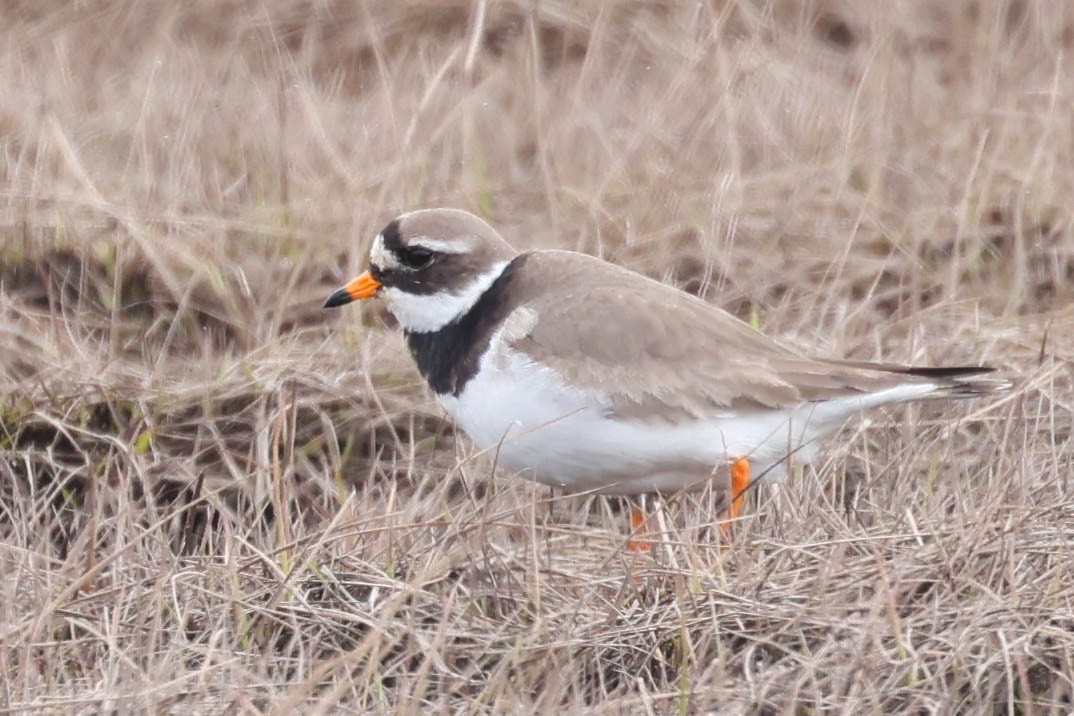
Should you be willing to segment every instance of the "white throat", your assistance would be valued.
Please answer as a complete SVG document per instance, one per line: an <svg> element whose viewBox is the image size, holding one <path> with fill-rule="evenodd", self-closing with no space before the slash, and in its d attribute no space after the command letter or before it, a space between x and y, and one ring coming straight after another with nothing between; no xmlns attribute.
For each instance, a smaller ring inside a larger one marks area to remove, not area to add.
<svg viewBox="0 0 1074 716"><path fill-rule="evenodd" d="M388 309L407 332L424 333L438 331L453 320L469 311L485 292L503 272L509 262L505 261L495 264L486 271L478 275L468 284L460 289L452 291L446 290L430 294L418 294L408 293L392 287L383 287L377 294L385 300Z"/></svg>

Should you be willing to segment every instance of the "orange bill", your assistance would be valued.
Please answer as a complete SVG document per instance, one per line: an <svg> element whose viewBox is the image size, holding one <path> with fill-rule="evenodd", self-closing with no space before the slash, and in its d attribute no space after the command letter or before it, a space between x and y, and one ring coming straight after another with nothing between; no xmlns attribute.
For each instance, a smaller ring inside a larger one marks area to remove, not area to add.
<svg viewBox="0 0 1074 716"><path fill-rule="evenodd" d="M365 271L359 276L332 294L324 303L324 308L331 308L347 304L357 300L367 298L375 295L382 285L369 271Z"/></svg>

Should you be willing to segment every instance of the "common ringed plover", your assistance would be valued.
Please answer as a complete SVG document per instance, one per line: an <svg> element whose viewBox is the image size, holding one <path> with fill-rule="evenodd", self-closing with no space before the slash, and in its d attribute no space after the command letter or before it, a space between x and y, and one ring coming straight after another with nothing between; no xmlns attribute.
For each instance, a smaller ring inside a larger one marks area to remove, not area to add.
<svg viewBox="0 0 1074 716"><path fill-rule="evenodd" d="M981 396L1010 387L1008 381L981 375L993 370L982 366L928 367L807 358L769 338L734 316L682 291L591 256L563 250L517 251L483 220L460 209L429 209L406 213L390 222L372 242L368 270L326 299L327 308L378 295L401 325L418 368L447 412L481 449L493 449L499 462L533 480L568 490L623 495L676 492L722 476L731 489L730 514L737 517L751 470L779 481L789 461L806 464L814 457L819 439L837 430L852 414L884 404L929 398Z"/></svg>

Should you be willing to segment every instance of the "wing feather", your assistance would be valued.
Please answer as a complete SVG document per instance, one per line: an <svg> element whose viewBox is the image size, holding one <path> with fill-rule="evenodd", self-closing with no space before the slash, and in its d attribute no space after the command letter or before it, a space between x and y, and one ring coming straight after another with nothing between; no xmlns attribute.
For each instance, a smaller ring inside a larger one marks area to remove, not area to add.
<svg viewBox="0 0 1074 716"><path fill-rule="evenodd" d="M617 410L669 410L697 415L712 414L742 401L778 408L802 400L801 391L781 375L779 363L795 362L791 352L731 315L681 291L594 258L568 252L549 251L530 254L518 283L522 302L539 316L528 332L514 339L513 347L554 368L570 383L611 394Z"/></svg>
<svg viewBox="0 0 1074 716"><path fill-rule="evenodd" d="M695 297L631 271L583 254L561 251L541 251L528 254L512 289L519 306L530 309L537 318L509 338L512 347L555 369L571 384L609 394L616 415L638 417L712 416L733 408L782 408L805 402L875 391L910 382L932 382L899 366L808 359L771 339L730 314Z"/></svg>

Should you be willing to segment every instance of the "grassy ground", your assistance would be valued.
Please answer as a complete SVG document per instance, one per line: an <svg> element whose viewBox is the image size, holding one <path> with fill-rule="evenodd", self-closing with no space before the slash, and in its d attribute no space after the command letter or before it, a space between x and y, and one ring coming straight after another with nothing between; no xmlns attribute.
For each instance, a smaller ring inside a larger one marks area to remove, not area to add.
<svg viewBox="0 0 1074 716"><path fill-rule="evenodd" d="M516 2L21 1L0 11L0 712L234 713L467 711L1068 713L1074 706L1074 226L1074 12L1066 2L902 0L886 3L719 0L698 3ZM362 267L368 238L401 209L453 205L483 214L519 246L579 248L687 288L812 354L933 364L986 361L1012 376L1017 388L999 399L893 408L847 426L815 465L752 510L727 546L705 494L670 500L660 545L644 556L623 551L626 519L616 501L560 496L493 469L444 419L418 378L396 332L376 307L324 313L322 298Z"/></svg>

